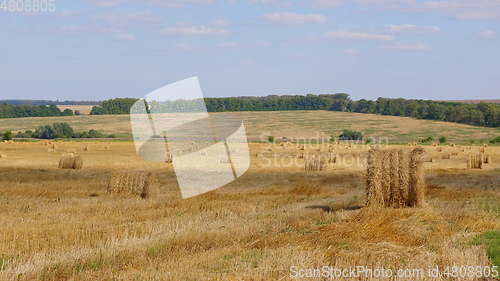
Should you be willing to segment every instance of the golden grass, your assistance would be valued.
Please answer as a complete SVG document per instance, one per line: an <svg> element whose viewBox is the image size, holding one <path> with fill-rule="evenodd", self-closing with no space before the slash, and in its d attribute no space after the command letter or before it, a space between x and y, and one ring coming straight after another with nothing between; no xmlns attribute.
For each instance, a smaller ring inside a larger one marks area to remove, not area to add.
<svg viewBox="0 0 500 281"><path fill-rule="evenodd" d="M9 156L8 161L0 161L0 264L0 280L239 280L289 280L290 266L313 268L325 265L348 267L355 265L386 266L392 268L416 268L489 265L485 249L467 242L479 232L500 229L500 220L496 213L495 200L484 203L485 198L500 198L498 187L500 180L500 150L495 147L487 148L493 163L480 170L467 170L464 165L468 152L448 160L436 159L435 163L425 163L426 181L431 187L426 196L427 206L420 208L359 208L365 200L365 166L355 163L352 167L338 162L335 170L316 174L304 171L303 162L293 167L259 166L268 156L252 157L252 167L246 174L234 182L216 191L186 200L181 200L172 166L165 163L146 163L136 156L133 144L128 142L111 143L89 143L93 149L85 153L85 169L77 171L58 169L59 154L49 153L44 143L0 143L0 150ZM161 190L149 200L143 200L138 196L116 196L107 193L111 173L144 170L156 174ZM336 154L368 156L368 147L354 146L347 152L338 147ZM58 150L82 149L82 142L60 142ZM272 149L277 158L282 159L296 154L284 149ZM266 145L251 144L251 156L268 150ZM408 149L402 146L393 149Z"/></svg>
<svg viewBox="0 0 500 281"><path fill-rule="evenodd" d="M58 108L62 111L63 111L66 109L70 109L74 111L78 111L77 110L82 114L85 115L89 115L91 111L93 106L91 105L57 105Z"/></svg>
<svg viewBox="0 0 500 281"><path fill-rule="evenodd" d="M481 153L479 154L469 154L468 162L467 163L467 167L470 169L482 169L484 160L483 159L483 154Z"/></svg>
<svg viewBox="0 0 500 281"><path fill-rule="evenodd" d="M62 155L58 165L59 169L73 169L78 170L83 168L83 161L82 157L73 153L68 153Z"/></svg>
<svg viewBox="0 0 500 281"><path fill-rule="evenodd" d="M405 207L420 207L424 205L425 201L425 188L422 156L425 151L421 148L414 148L411 152L403 150L385 150L373 149L369 151L366 185L367 201L367 206L390 207L398 208Z"/></svg>
<svg viewBox="0 0 500 281"><path fill-rule="evenodd" d="M217 115L227 116L231 118L240 117L245 123L247 133L251 141L261 140L266 141L268 135L279 136L285 136L290 140L298 138L318 138L320 133L325 137L339 136L343 129L350 129L363 132L368 137L386 137L397 143L407 143L416 142L419 137L446 135L451 143L468 143L471 139L490 139L500 134L500 128L493 128L477 127L454 123L423 120L401 117L342 112L322 111L281 111L277 112L247 112L213 113ZM0 124L0 131L10 130L15 131L33 130L40 126L60 122L67 122L77 131L87 131L93 128L106 134L112 134L122 137L131 137L131 132L129 116L125 115L83 115L81 116L19 118L2 120Z"/></svg>
<svg viewBox="0 0 500 281"><path fill-rule="evenodd" d="M143 171L127 171L123 172L114 172L111 177L109 181L107 189L107 193L111 194L115 194L136 195L142 198L148 198L156 193L155 190L157 187L152 173Z"/></svg>

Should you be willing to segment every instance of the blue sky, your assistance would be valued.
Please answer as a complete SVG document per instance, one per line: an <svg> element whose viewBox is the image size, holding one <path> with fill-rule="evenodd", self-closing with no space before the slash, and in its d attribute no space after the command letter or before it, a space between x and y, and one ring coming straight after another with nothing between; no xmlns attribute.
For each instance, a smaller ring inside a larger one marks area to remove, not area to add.
<svg viewBox="0 0 500 281"><path fill-rule="evenodd" d="M140 97L161 86L193 76L198 76L206 96L234 96L249 95L327 93L345 92L356 98L398 97L432 99L487 99L500 98L500 0L271 0L47 0L55 2L56 10L36 13L0 10L1 39L0 50L0 98L100 100L115 97ZM13 0L27 2L36 0Z"/></svg>

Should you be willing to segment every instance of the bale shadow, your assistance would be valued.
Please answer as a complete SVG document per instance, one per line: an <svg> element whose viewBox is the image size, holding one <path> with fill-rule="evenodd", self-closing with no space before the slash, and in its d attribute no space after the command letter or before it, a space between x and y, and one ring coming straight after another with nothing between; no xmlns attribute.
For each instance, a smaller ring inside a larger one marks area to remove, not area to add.
<svg viewBox="0 0 500 281"><path fill-rule="evenodd" d="M364 206L359 205L349 206L334 208L331 207L326 205L312 205L304 207L307 209L318 209L328 213L331 213L343 210L346 211L353 211L358 210L364 207Z"/></svg>

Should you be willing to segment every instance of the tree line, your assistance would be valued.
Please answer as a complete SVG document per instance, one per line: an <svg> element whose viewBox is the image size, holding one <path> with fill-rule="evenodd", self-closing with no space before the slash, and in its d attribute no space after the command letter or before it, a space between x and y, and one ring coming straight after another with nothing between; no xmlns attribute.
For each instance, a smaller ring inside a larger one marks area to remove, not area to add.
<svg viewBox="0 0 500 281"><path fill-rule="evenodd" d="M75 113L70 109L66 109L62 112L56 105L22 105L4 104L0 104L0 118L10 118L33 117L39 117L62 116L71 116Z"/></svg>
<svg viewBox="0 0 500 281"><path fill-rule="evenodd" d="M4 100L0 100L0 104L24 105L90 105L94 106L99 104L99 102L93 101L75 101L67 100L63 101L55 100L33 100L11 99L6 99Z"/></svg>
<svg viewBox="0 0 500 281"><path fill-rule="evenodd" d="M349 95L344 93L324 95L289 95L281 96L273 95L262 97L243 97L209 98L194 100L180 100L148 105L150 109L157 109L164 112L195 111L205 110L204 101L208 112L253 111L316 110L325 110L376 114L409 117L420 119L454 122L479 126L494 127L500 127L500 104L488 103L470 104L454 102L423 100L379 98L375 101L362 99L356 101L351 99ZM37 106L25 105L0 104L0 118L36 117L53 116L69 116L74 115L73 111L69 109L61 111L54 105L41 105ZM131 98L118 98L103 101L97 106L92 107L91 115L114 114L129 114L132 106L139 99Z"/></svg>
<svg viewBox="0 0 500 281"><path fill-rule="evenodd" d="M410 117L420 119L454 122L478 126L495 127L500 127L500 104L489 103L469 104L453 102L448 102L424 100L415 100L397 99L379 98L375 101L365 100L353 101L349 101L345 111L386 115Z"/></svg>
<svg viewBox="0 0 500 281"><path fill-rule="evenodd" d="M424 100L379 98L375 101L362 99L357 101L352 100L348 94L341 93L332 95L278 96L274 95L262 97L239 97L217 98L204 98L207 112L256 111L312 110L324 110L376 114L409 117L419 119L454 122L479 126L494 127L500 127L500 104L488 103L470 104L455 102ZM120 98L105 101L93 108L91 114L129 114L131 106L139 99L124 99ZM198 100L179 100L174 102L166 102L161 105L151 104L149 108L161 107L162 112L195 111L199 111L202 103Z"/></svg>

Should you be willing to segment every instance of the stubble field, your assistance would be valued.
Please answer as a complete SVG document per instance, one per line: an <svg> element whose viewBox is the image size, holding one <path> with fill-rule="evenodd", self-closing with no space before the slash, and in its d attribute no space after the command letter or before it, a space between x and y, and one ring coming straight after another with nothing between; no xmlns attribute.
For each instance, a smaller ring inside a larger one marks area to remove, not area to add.
<svg viewBox="0 0 500 281"><path fill-rule="evenodd" d="M266 112L242 112L210 113L220 118L226 116L230 119L239 118L244 121L249 139L253 141L267 140L267 136L298 138L305 138L309 139L323 137L338 136L344 128L363 132L365 136L376 138L387 138L393 143L409 143L417 141L421 137L432 136L436 138L440 136L446 136L449 142L467 144L471 141L487 141L500 135L500 128L494 128L478 127L455 123L426 120L420 120L402 117L343 112L325 111L270 111ZM66 122L77 131L87 131L91 129L97 130L107 134L113 134L120 138L131 139L130 117L126 115L85 115L81 116L53 117L43 117L3 119L0 125L0 131L12 130L17 131L33 130L41 126L59 122Z"/></svg>
<svg viewBox="0 0 500 281"><path fill-rule="evenodd" d="M438 266L441 271L452 266L489 266L494 261L486 246L476 241L479 234L500 229L500 148L485 147L491 161L480 170L466 169L468 153L480 153L480 146L426 147L426 158L434 161L425 163L427 187L427 206L422 208L394 209L364 208L367 145L333 145L338 161L321 172L304 172L304 159L298 159L299 145L250 144L252 163L249 171L234 182L213 192L182 201L171 164L145 162L138 158L132 142L57 142L55 151L42 142L32 143L0 143L0 206L0 280L306 280L293 277L296 268L319 268L323 266L346 268L355 266L380 267L392 269L426 269ZM137 196L110 195L106 192L108 181L114 171L151 170L158 179L159 193L145 200ZM84 160L83 170L60 170L57 165L61 154L69 151L78 153ZM443 276L436 278L361 278L345 280L463 280ZM306 145L304 152L327 153L318 145Z"/></svg>

